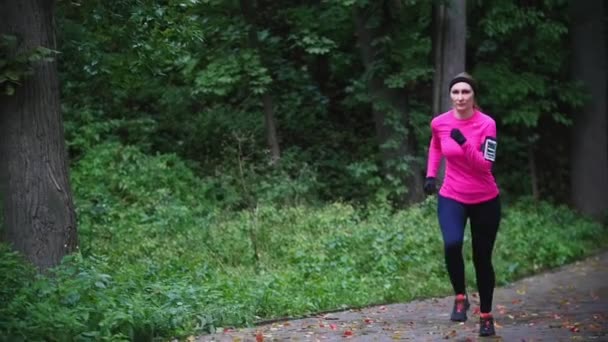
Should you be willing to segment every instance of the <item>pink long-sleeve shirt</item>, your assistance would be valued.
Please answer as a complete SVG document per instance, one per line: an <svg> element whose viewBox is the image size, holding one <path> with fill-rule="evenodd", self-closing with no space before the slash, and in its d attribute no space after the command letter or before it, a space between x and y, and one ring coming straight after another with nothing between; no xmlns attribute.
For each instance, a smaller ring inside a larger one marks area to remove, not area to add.
<svg viewBox="0 0 608 342"><path fill-rule="evenodd" d="M443 196L467 204L480 203L494 198L500 193L492 172L492 166L495 158L496 146L496 123L490 116L476 110L470 118L464 119L455 118L453 111L449 111L434 118L431 122L432 136L430 144L427 168L427 177L436 177L440 164L442 156L446 158L446 168L444 181L439 192ZM467 141L461 146L450 137L452 128L459 128Z"/></svg>

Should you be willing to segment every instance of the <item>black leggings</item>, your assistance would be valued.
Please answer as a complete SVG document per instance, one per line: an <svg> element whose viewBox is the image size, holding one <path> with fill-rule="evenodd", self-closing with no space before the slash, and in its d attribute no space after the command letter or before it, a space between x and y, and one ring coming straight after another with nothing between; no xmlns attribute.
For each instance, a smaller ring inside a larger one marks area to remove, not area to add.
<svg viewBox="0 0 608 342"><path fill-rule="evenodd" d="M501 214L501 209L499 197L477 204L465 204L439 195L438 204L438 217L443 237L445 252L445 260L450 279L455 293L460 294L466 293L465 287L465 270L462 250L465 226L468 218L470 222L472 239L473 259L481 305L481 313L491 313L493 294L495 283L495 276L492 261L492 253L499 225Z"/></svg>

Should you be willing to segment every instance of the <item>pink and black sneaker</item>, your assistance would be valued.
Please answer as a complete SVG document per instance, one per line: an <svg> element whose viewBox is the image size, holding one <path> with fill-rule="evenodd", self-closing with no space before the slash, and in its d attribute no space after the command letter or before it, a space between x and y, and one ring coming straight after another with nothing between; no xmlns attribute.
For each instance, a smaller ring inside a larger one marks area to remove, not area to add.
<svg viewBox="0 0 608 342"><path fill-rule="evenodd" d="M482 336L491 336L495 335L494 319L491 313L481 313L480 316L480 322L479 335Z"/></svg>
<svg viewBox="0 0 608 342"><path fill-rule="evenodd" d="M453 309L451 315L451 321L463 322L467 320L467 316L466 311L470 308L470 304L466 295L462 294L457 294L455 300Z"/></svg>

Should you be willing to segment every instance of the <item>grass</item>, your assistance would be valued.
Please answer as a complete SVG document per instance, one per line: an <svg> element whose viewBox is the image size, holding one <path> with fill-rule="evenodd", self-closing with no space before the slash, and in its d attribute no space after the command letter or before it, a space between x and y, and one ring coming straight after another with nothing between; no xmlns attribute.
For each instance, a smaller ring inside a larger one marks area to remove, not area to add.
<svg viewBox="0 0 608 342"><path fill-rule="evenodd" d="M0 339L15 341L45 340L52 341L118 340L139 341L163 340L214 331L217 327L250 325L260 320L289 316L301 316L315 312L449 294L450 287L443 263L442 244L435 213L436 203L434 197L401 212L382 205L361 209L342 203L282 206L261 202L247 209L229 210L216 205L209 194L214 184L197 178L174 156L146 156L134 149L113 145L101 146L79 162L72 175L77 202L81 251L70 256L48 276L37 275L14 253L5 246L0 247L0 272L7 276L0 280ZM504 284L537 271L565 264L606 247L605 227L578 216L566 208L521 201L506 207L495 250L495 264L498 284ZM470 262L470 234L466 232L465 251ZM467 262L468 279L474 279L471 263Z"/></svg>

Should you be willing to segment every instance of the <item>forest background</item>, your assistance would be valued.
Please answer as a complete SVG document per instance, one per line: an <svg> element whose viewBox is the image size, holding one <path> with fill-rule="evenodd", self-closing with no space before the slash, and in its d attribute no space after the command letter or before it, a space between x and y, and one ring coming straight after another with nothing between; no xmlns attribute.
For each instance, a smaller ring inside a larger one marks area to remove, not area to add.
<svg viewBox="0 0 608 342"><path fill-rule="evenodd" d="M293 1L169 0L43 1L27 0L18 4L2 1L0 79L1 91L0 146L4 227L0 266L0 335L9 340L150 340L182 337L274 318L449 294L433 197L424 197L422 190L432 116L449 109L447 81L458 72L468 70L479 82L477 102L497 122L499 146L495 174L501 190L505 213L495 255L499 284L583 257L607 246L608 152L606 6L600 1L493 1L337 0ZM47 224L65 240L49 241L42 231L28 228L40 213L10 197L19 192L26 202L31 183L14 181L20 165L37 165L25 146L35 142L66 147L67 155L55 154L65 179L48 177L58 188L68 188L60 210L51 196L44 212L67 224ZM37 34L26 19L48 18L52 40L26 49L22 42ZM34 84L60 100L52 103L27 91ZM58 129L43 119L55 105ZM35 76L55 70L58 84ZM34 253L29 246L36 246L54 253ZM23 13L21 25L10 13ZM22 26L22 36L8 34ZM45 137L44 129L60 133ZM475 279L470 267L466 278Z"/></svg>

